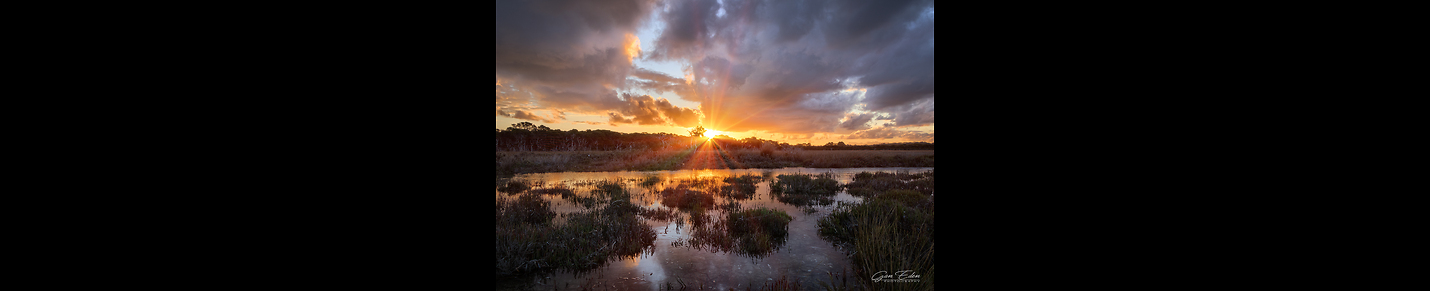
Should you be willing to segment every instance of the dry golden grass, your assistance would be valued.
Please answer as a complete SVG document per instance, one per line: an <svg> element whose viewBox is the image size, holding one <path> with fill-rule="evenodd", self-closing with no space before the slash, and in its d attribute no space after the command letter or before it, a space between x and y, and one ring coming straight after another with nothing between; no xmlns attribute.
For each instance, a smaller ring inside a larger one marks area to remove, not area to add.
<svg viewBox="0 0 1430 291"><path fill-rule="evenodd" d="M641 171L695 169L730 169L798 167L821 168L888 167L934 167L934 150L830 150L826 151L776 150L763 155L759 149L722 150L708 147L703 150L621 151L524 152L496 152L495 162L497 175L504 176L524 173L604 171Z"/></svg>

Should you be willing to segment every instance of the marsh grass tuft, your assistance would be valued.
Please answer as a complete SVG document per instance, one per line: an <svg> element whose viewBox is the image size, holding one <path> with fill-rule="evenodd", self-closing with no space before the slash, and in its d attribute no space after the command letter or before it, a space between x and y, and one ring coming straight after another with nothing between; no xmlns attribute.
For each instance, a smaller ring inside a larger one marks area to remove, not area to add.
<svg viewBox="0 0 1430 291"><path fill-rule="evenodd" d="M678 208L685 210L702 210L715 206L713 195L698 190L690 189L686 184L682 184L675 187L665 189L660 192L662 199L661 203L669 207Z"/></svg>
<svg viewBox="0 0 1430 291"><path fill-rule="evenodd" d="M563 198L568 198L573 196L574 194L573 190L566 188L563 186L558 186L550 188L534 189L527 192L532 194L551 195L557 195Z"/></svg>
<svg viewBox="0 0 1430 291"><path fill-rule="evenodd" d="M516 199L498 198L496 205L496 272L498 276L508 276L520 273L565 270L579 273L593 269L612 259L634 257L652 250L656 232L640 220L641 215L645 210L630 203L630 196L619 183L606 182L597 184L590 201L592 205L585 211L561 215L566 221L562 224L551 223L554 216L550 202L541 199L541 195L528 193Z"/></svg>
<svg viewBox="0 0 1430 291"><path fill-rule="evenodd" d="M879 271L911 270L922 277L919 282L882 283L860 280L870 289L919 290L932 289L935 272L934 264L936 229L935 208L933 196L910 190L897 189L872 194L871 198L861 203L839 203L831 213L818 221L820 237L833 243L850 253L856 266L856 277L866 278Z"/></svg>
<svg viewBox="0 0 1430 291"><path fill-rule="evenodd" d="M507 181L507 183L497 189L498 191L509 194L516 194L527 190L531 188L528 181L520 179L512 179Z"/></svg>
<svg viewBox="0 0 1430 291"><path fill-rule="evenodd" d="M639 185L643 187L651 187L656 185L662 182L662 178L658 176L653 175L649 175L642 179Z"/></svg>
<svg viewBox="0 0 1430 291"><path fill-rule="evenodd" d="M885 172L863 172L855 174L851 182L845 185L848 194L859 197L868 197L892 190L908 190L917 191L926 194L932 194L934 190L934 179L932 171L921 174L911 174L907 172L897 172L893 173Z"/></svg>
<svg viewBox="0 0 1430 291"><path fill-rule="evenodd" d="M767 282L761 286L759 290L764 291L779 291L798 290L802 290L799 282L795 281L791 281L785 276L781 276L781 279L774 281Z"/></svg>
<svg viewBox="0 0 1430 291"><path fill-rule="evenodd" d="M770 183L771 192L778 201L795 206L820 205L827 205L833 203L832 197L842 188L834 178L831 172L817 175L803 174L781 175L777 176L777 181Z"/></svg>
<svg viewBox="0 0 1430 291"><path fill-rule="evenodd" d="M691 234L689 239L673 241L671 245L675 247L686 247L713 252L727 252L755 258L763 257L783 246L788 238L788 223L793 219L782 211L763 208L732 211L723 216L710 217L704 214L692 214Z"/></svg>
<svg viewBox="0 0 1430 291"><path fill-rule="evenodd" d="M757 189L756 183L765 179L760 176L752 175L742 175L740 176L733 176L724 178L724 182L729 183L729 185L721 186L718 193L722 196L740 200L749 199L753 197Z"/></svg>

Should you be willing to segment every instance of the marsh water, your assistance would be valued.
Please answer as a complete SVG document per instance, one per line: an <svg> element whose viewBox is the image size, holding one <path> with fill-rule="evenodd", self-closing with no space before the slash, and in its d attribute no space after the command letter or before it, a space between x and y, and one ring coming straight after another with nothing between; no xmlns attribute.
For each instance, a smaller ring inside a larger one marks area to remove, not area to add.
<svg viewBox="0 0 1430 291"><path fill-rule="evenodd" d="M794 219L788 223L787 240L775 250L755 256L672 244L691 239L689 216L668 221L642 220L657 233L651 249L637 257L615 258L597 268L576 273L564 271L501 277L496 284L499 289L565 290L580 289L660 290L670 286L680 290L682 282L686 288L759 289L761 285L787 278L791 282L798 282L804 290L822 290L818 283L830 281L828 273L852 272L853 267L845 252L819 237L817 221L829 213L839 202L859 202L863 200L841 191L832 197L834 204L799 206L780 202L770 192L770 184L775 176L787 174L832 174L841 185L851 182L854 174L862 172L895 172L924 173L934 168L840 168L836 169L785 168L781 169L719 169L670 171L572 172L525 174L509 178L529 181L534 189L564 186L574 191L576 196L590 195L591 187L581 187L600 181L620 181L631 195L630 202L645 209L666 209L659 194L662 190L699 181L716 181L717 186L726 184L718 181L728 176L755 175L769 178L757 182L755 194L747 200L716 196L716 204L739 203L741 209L767 208L783 211ZM542 195L542 199L550 201L555 212L570 213L586 210L582 206L558 195ZM641 185L651 177L658 177L660 183ZM498 199L516 195L495 191ZM714 218L717 210L703 211ZM499 179L498 185L504 184L506 179Z"/></svg>

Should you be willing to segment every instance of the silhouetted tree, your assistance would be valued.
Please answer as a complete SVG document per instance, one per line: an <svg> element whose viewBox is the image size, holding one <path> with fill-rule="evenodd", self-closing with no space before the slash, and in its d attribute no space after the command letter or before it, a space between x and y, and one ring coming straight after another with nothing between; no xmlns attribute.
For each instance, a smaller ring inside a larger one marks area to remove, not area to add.
<svg viewBox="0 0 1430 291"><path fill-rule="evenodd" d="M704 126L698 126L694 129L690 130L691 136L694 137L701 137L707 131L702 127Z"/></svg>
<svg viewBox="0 0 1430 291"><path fill-rule="evenodd" d="M535 125L529 122L519 122L521 123L513 124L510 128L509 126L508 130L514 129L512 128L517 129L529 131L533 131L539 128Z"/></svg>

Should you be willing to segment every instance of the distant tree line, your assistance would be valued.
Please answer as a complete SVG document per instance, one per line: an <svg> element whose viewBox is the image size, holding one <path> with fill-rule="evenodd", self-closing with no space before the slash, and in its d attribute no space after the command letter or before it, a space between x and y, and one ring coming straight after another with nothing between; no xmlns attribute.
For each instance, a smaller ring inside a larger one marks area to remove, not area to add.
<svg viewBox="0 0 1430 291"><path fill-rule="evenodd" d="M746 149L783 150L797 148L808 150L934 150L934 144L921 142L907 143L892 143L869 145L845 145L842 141L837 143L832 142L822 146L814 146L808 143L794 145L756 138L735 139L724 135L713 137L707 141L698 136L705 131L701 127L691 131L692 136L686 136L667 133L623 133L607 130L589 130L579 131L575 129L564 131L522 121L507 128L495 130L497 151L598 151L621 150L668 150L696 146L703 142L710 142L721 148L728 149Z"/></svg>
<svg viewBox="0 0 1430 291"><path fill-rule="evenodd" d="M623 133L607 130L590 130L580 131L573 129L566 131L535 125L529 122L522 122L513 125L504 130L496 128L496 151L600 151L642 149L651 150L677 146L688 142L689 138L667 133Z"/></svg>

